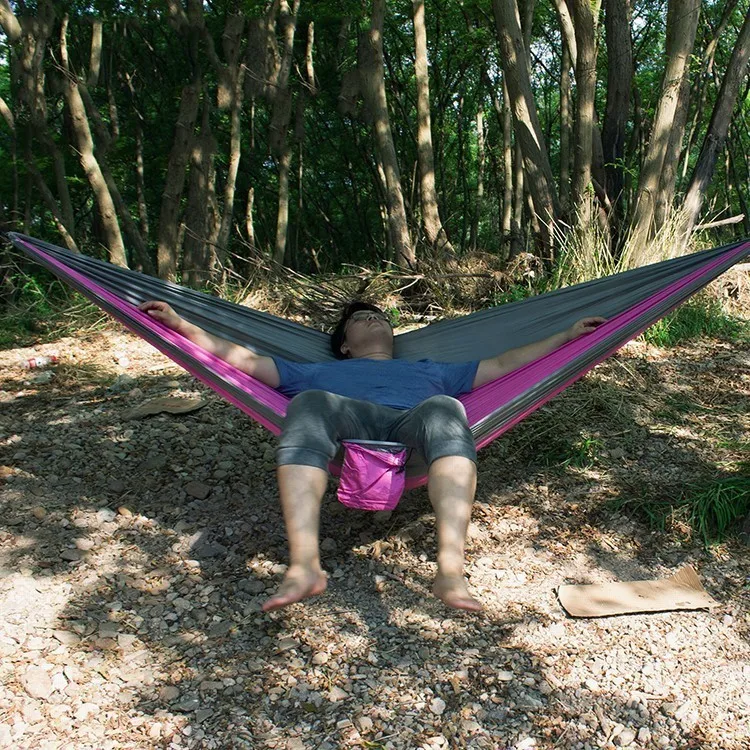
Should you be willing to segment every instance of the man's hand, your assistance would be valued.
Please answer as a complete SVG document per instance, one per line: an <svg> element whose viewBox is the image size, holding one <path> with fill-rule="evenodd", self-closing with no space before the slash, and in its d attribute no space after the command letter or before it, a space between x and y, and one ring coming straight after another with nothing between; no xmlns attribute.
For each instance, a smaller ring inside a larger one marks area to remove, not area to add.
<svg viewBox="0 0 750 750"><path fill-rule="evenodd" d="M148 301L139 305L139 309L168 327L177 331L183 325L184 321L173 309L169 304L163 301Z"/></svg>
<svg viewBox="0 0 750 750"><path fill-rule="evenodd" d="M600 317L587 317L579 320L568 329L568 340L571 341L585 334L593 332L597 327L606 322L606 318Z"/></svg>

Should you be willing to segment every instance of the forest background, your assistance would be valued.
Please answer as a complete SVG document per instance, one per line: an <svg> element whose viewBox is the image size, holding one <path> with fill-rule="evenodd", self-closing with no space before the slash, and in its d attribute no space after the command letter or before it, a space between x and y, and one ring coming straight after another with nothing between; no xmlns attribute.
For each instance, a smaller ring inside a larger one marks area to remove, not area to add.
<svg viewBox="0 0 750 750"><path fill-rule="evenodd" d="M571 281L750 234L750 131L750 13L748 0L536 0L372 2L277 0L269 2L0 2L0 155L0 228L32 234L123 265L204 289L231 278L247 281L259 259L307 274L339 273L350 266L418 272L481 250L503 268L521 256L535 258L544 276L575 256L578 267ZM4 302L18 296L16 259L2 263Z"/></svg>

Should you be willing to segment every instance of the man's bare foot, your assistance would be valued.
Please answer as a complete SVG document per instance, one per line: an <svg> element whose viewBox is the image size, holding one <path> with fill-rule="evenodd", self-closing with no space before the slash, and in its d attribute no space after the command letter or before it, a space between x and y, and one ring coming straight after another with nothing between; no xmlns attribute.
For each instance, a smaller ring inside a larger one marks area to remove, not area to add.
<svg viewBox="0 0 750 750"><path fill-rule="evenodd" d="M472 597L469 593L466 579L461 575L449 575L438 573L433 586L433 592L436 597L440 599L448 606L453 608L474 611L479 611L483 609L482 604Z"/></svg>
<svg viewBox="0 0 750 750"><path fill-rule="evenodd" d="M298 568L290 567L287 572L283 582L275 594L263 603L262 610L266 612L272 611L302 600L322 593L327 588L327 577L324 571L319 568L314 569Z"/></svg>

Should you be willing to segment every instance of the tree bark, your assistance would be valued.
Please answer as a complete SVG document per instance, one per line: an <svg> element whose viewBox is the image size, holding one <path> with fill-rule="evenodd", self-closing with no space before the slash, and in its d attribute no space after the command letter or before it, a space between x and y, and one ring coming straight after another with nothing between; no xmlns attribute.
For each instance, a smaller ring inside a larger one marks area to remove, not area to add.
<svg viewBox="0 0 750 750"><path fill-rule="evenodd" d="M117 217L117 213L110 190L94 151L94 144L84 104L78 86L78 79L70 69L67 48L67 33L68 17L64 16L60 33L60 48L62 65L65 72L63 91L70 115L71 124L83 170L91 187L98 208L105 240L108 250L110 263L127 268L127 257Z"/></svg>
<svg viewBox="0 0 750 750"><path fill-rule="evenodd" d="M636 253L640 252L652 235L654 212L658 197L657 192L677 108L682 80L694 43L700 9L700 0L670 0L667 23L666 69L647 153L642 168L632 223L630 242Z"/></svg>
<svg viewBox="0 0 750 750"><path fill-rule="evenodd" d="M605 0L605 34L607 49L607 93L606 110L602 134L603 158L606 174L606 191L614 210L614 225L618 224L622 214L621 208L623 204L624 149L633 72L633 60L630 24L631 9L629 0Z"/></svg>
<svg viewBox="0 0 750 750"><path fill-rule="evenodd" d="M280 20L283 40L280 66L277 81L277 90L274 98L271 125L271 148L277 159L278 175L278 198L276 232L273 257L276 263L283 264L285 260L289 219L289 173L291 162L291 146L289 142L288 133L292 109L292 95L289 89L289 76L292 64L293 46L300 0L294 0L291 9L287 0L280 0Z"/></svg>
<svg viewBox="0 0 750 750"><path fill-rule="evenodd" d="M500 45L504 78L507 85L514 123L514 128L522 154L530 191L533 198L535 210L540 219L544 234L542 241L546 247L552 242L552 224L560 214L559 203L546 147L539 121L528 71L528 58L523 39L516 0L493 0L496 31Z"/></svg>
<svg viewBox="0 0 750 750"><path fill-rule="evenodd" d="M204 94L203 113L200 134L194 140L190 160L190 171L188 193L184 220L185 228L184 250L182 267L183 271L183 280L186 284L199 287L212 277L214 253L211 241L211 226L210 216L212 209L210 194L212 167L216 149L216 142L211 131L210 122L210 107L207 94Z"/></svg>
<svg viewBox="0 0 750 750"><path fill-rule="evenodd" d="M398 265L407 268L415 268L416 256L410 241L399 168L389 118L384 77L383 32L385 9L385 0L373 0L370 28L359 44L359 67L363 96L373 123L378 163L385 181L388 234Z"/></svg>
<svg viewBox="0 0 750 750"><path fill-rule="evenodd" d="M561 210L564 216L569 212L570 190L570 142L572 127L571 112L571 81L570 77L571 59L569 44L563 36L561 62L560 93L560 193Z"/></svg>
<svg viewBox="0 0 750 750"><path fill-rule="evenodd" d="M101 65L103 28L103 22L99 19L94 19L92 26L92 35L88 76L86 84L90 88L94 88L98 85Z"/></svg>
<svg viewBox="0 0 750 750"><path fill-rule="evenodd" d="M484 177L486 156L485 151L485 136L484 111L480 100L476 118L477 140L477 187L475 203L472 214L472 224L470 238L470 246L472 250L476 251L478 246L479 236L480 217L482 212L484 197Z"/></svg>
<svg viewBox="0 0 750 750"><path fill-rule="evenodd" d="M576 115L574 129L574 162L571 189L572 210L575 214L575 221L581 226L588 226L592 217L592 171L595 119L595 103L598 19L601 0L596 0L592 3L587 0L568 0L568 6L574 22L577 49L576 72Z"/></svg>
<svg viewBox="0 0 750 750"><path fill-rule="evenodd" d="M172 281L176 278L179 249L178 245L180 205L186 177L186 170L191 151L194 130L200 99L201 84L199 80L183 88L177 121L167 169L160 212L157 248L157 271L160 278Z"/></svg>
<svg viewBox="0 0 750 750"><path fill-rule="evenodd" d="M689 233L696 224L703 202L706 189L712 178L718 156L724 146L729 127L741 84L745 77L750 59L750 13L747 13L725 73L699 157L692 176L683 205L685 231Z"/></svg>
<svg viewBox="0 0 750 750"><path fill-rule="evenodd" d="M225 26L223 41L224 45L224 55L227 62L226 85L229 89L230 133L229 156L224 190L221 223L216 243L217 259L222 268L226 262L227 252L233 219L236 185L241 156L241 117L244 93L245 66L240 64L242 52L241 39L245 25L245 19L240 13L229 17Z"/></svg>
<svg viewBox="0 0 750 750"><path fill-rule="evenodd" d="M426 30L425 21L424 0L413 0L413 20L415 44L415 71L417 95L417 114L418 120L417 139L420 176L420 194L423 226L428 243L433 248L441 252L453 255L455 251L448 238L440 218L435 183L434 155L432 141Z"/></svg>

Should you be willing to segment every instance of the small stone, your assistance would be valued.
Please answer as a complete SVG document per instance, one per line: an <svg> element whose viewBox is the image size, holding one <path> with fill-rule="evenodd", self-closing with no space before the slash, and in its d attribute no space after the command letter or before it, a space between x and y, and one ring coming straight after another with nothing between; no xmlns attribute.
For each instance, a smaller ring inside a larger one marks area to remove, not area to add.
<svg viewBox="0 0 750 750"><path fill-rule="evenodd" d="M647 745L651 740L651 732L649 728L644 726L640 728L637 735L637 739L639 743L643 745Z"/></svg>
<svg viewBox="0 0 750 750"><path fill-rule="evenodd" d="M584 685L588 690L595 691L599 689L599 685L594 679L588 678L584 681Z"/></svg>
<svg viewBox="0 0 750 750"><path fill-rule="evenodd" d="M122 480L117 478L112 477L107 481L107 486L110 491L116 494L120 494L124 492L126 488L125 484Z"/></svg>
<svg viewBox="0 0 750 750"><path fill-rule="evenodd" d="M34 703L25 703L22 709L22 715L25 722L29 724L35 724L43 720L43 715L38 706Z"/></svg>
<svg viewBox="0 0 750 750"><path fill-rule="evenodd" d="M277 653L281 653L290 650L299 648L300 644L294 638L286 637L282 638L278 641L276 649Z"/></svg>
<svg viewBox="0 0 750 750"><path fill-rule="evenodd" d="M265 583L262 580L252 579L251 580L245 581L240 582L239 588L244 591L251 594L258 594L264 592L266 587Z"/></svg>
<svg viewBox="0 0 750 750"><path fill-rule="evenodd" d="M67 688L68 684L68 680L62 672L58 672L52 676L51 681L52 686L54 690L61 692Z"/></svg>
<svg viewBox="0 0 750 750"><path fill-rule="evenodd" d="M210 709L198 709L195 714L195 719L197 723L201 723L210 717L214 712Z"/></svg>
<svg viewBox="0 0 750 750"><path fill-rule="evenodd" d="M510 671L505 671L501 670L495 674L497 680L504 682L509 682L515 679L515 674Z"/></svg>
<svg viewBox="0 0 750 750"><path fill-rule="evenodd" d="M42 699L47 699L53 690L51 679L47 671L40 667L34 666L30 666L26 671L22 677L21 682L28 695L33 698Z"/></svg>
<svg viewBox="0 0 750 750"><path fill-rule="evenodd" d="M180 693L178 688L170 685L161 687L158 692L159 698L162 702L170 702L175 700L179 697Z"/></svg>
<svg viewBox="0 0 750 750"><path fill-rule="evenodd" d="M329 661L330 657L328 653L322 652L317 652L312 659L312 663L315 665L321 665L325 664Z"/></svg>
<svg viewBox="0 0 750 750"><path fill-rule="evenodd" d="M80 637L76 634L70 631L62 630L54 630L52 633L53 637L59 642L64 645L69 646L79 643Z"/></svg>
<svg viewBox="0 0 750 750"><path fill-rule="evenodd" d="M661 710L664 715L671 717L673 717L677 709L677 704L673 702L664 702L661 706Z"/></svg>
<svg viewBox="0 0 750 750"><path fill-rule="evenodd" d="M61 559L70 562L75 562L79 561L83 558L84 554L81 550L77 549L67 549L62 551L60 555Z"/></svg>
<svg viewBox="0 0 750 750"><path fill-rule="evenodd" d="M31 510L31 514L38 520L44 519L47 514L47 512L45 508L41 506L34 506Z"/></svg>
<svg viewBox="0 0 750 750"><path fill-rule="evenodd" d="M207 498L211 491L211 487L199 481L194 480L185 485L184 489L187 494L199 500L203 500Z"/></svg>
<svg viewBox="0 0 750 750"><path fill-rule="evenodd" d="M176 710L183 712L189 712L197 710L200 706L200 701L197 697L193 696L185 696L175 706Z"/></svg>
<svg viewBox="0 0 750 750"><path fill-rule="evenodd" d="M87 538L77 538L74 543L76 548L81 551L86 552L90 551L95 545L95 541L91 539Z"/></svg>
<svg viewBox="0 0 750 750"><path fill-rule="evenodd" d="M636 736L636 732L629 728L624 728L613 740L615 745L622 747L626 747L631 744L635 740Z"/></svg>
<svg viewBox="0 0 750 750"><path fill-rule="evenodd" d="M527 737L517 741L514 746L514 750L528 750L532 748L536 747L536 742L535 738L531 737Z"/></svg>
<svg viewBox="0 0 750 750"><path fill-rule="evenodd" d="M91 703L83 703L77 710L74 717L80 721L85 721L90 716L99 712L100 708L97 704Z"/></svg>
<svg viewBox="0 0 750 750"><path fill-rule="evenodd" d="M320 547L322 551L329 552L335 552L338 546L335 540L329 537L327 537L321 542Z"/></svg>
<svg viewBox="0 0 750 750"><path fill-rule="evenodd" d="M430 703L430 710L433 714L438 715L442 715L446 708L446 704L444 700L439 697L435 697Z"/></svg>
<svg viewBox="0 0 750 750"><path fill-rule="evenodd" d="M117 510L117 511L120 516L127 517L131 517L133 516L133 512L126 506L119 506Z"/></svg>
<svg viewBox="0 0 750 750"><path fill-rule="evenodd" d="M116 519L117 515L115 511L109 508L101 508L96 514L97 520L101 523L108 523L113 521Z"/></svg>
<svg viewBox="0 0 750 750"><path fill-rule="evenodd" d="M332 702L337 702L341 700L344 700L349 697L348 693L339 687L335 685L328 693L327 698Z"/></svg>
<svg viewBox="0 0 750 750"><path fill-rule="evenodd" d="M360 732L364 733L372 731L373 727L373 722L371 718L367 716L360 716L355 719L355 723L357 727Z"/></svg>

